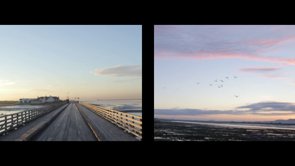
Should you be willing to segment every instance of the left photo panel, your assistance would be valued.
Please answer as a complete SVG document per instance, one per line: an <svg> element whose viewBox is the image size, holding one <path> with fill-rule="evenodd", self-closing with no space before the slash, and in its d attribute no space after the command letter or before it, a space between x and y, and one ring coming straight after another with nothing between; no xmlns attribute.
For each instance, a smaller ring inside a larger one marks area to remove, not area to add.
<svg viewBox="0 0 295 166"><path fill-rule="evenodd" d="M0 141L142 141L142 25L0 25Z"/></svg>

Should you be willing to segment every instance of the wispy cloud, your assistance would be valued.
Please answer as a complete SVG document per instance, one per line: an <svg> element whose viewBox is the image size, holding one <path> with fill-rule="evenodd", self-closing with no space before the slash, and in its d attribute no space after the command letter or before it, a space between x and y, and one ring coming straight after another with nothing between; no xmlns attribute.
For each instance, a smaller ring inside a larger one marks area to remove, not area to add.
<svg viewBox="0 0 295 166"><path fill-rule="evenodd" d="M210 110L194 109L184 109L178 108L176 109L155 109L155 114L160 115L195 115L212 114L236 114L239 112L235 112L230 110Z"/></svg>
<svg viewBox="0 0 295 166"><path fill-rule="evenodd" d="M207 60L211 60L230 59L236 59L252 61L267 62L283 64L288 65L295 65L295 58L276 57L270 56L263 56L251 54L242 54L230 53L214 52L208 53L210 52L198 51L200 52L190 53L185 53L165 52L159 52L156 54L158 58L172 58L170 57L185 59Z"/></svg>
<svg viewBox="0 0 295 166"><path fill-rule="evenodd" d="M283 74L279 72L282 69L278 67L250 67L248 68L241 68L240 71L250 73L256 74L258 76L265 78L279 80L286 81L290 83L294 81L293 80Z"/></svg>
<svg viewBox="0 0 295 166"><path fill-rule="evenodd" d="M241 71L246 72L255 72L262 73L260 72L264 73L267 72L271 72L279 70L281 68L271 67L253 67L249 68L244 68L240 69Z"/></svg>
<svg viewBox="0 0 295 166"><path fill-rule="evenodd" d="M258 103L257 103L241 106L233 110L212 110L192 109L155 109L155 114L160 115L215 115L213 114L220 115L218 114L235 115L251 114L262 115L278 115L295 114L295 105L294 103L282 102L260 102Z"/></svg>
<svg viewBox="0 0 295 166"><path fill-rule="evenodd" d="M292 111L290 112L295 113L295 105L294 103L284 102L259 102L261 103L256 103L243 106L238 107L238 109L248 109L249 112L258 113L262 113L266 111L270 112L273 111Z"/></svg>
<svg viewBox="0 0 295 166"><path fill-rule="evenodd" d="M279 26L281 27L273 26L158 26L155 31L155 54L156 58L163 58L167 57L187 59L206 60L233 59L264 62L269 62L290 65L295 65L295 58L288 58L282 56L284 55L270 56L262 55L262 52L266 51L268 48L289 42L295 42L295 31L289 29L295 26ZM283 28L283 32L279 30Z"/></svg>
<svg viewBox="0 0 295 166"><path fill-rule="evenodd" d="M294 30L290 31L286 31L284 26L279 27L277 26L221 26L214 25L212 26L203 26L205 25L197 26L188 25L184 26L170 26L156 26L155 31L155 50L158 51L188 52L203 51L211 51L216 52L220 51L230 53L253 53L263 49L267 48L287 42L295 40L295 34ZM294 26L288 26L289 29L294 29Z"/></svg>
<svg viewBox="0 0 295 166"><path fill-rule="evenodd" d="M118 77L141 77L142 73L142 70L140 65L118 65L120 66L116 66L107 68L100 69L96 69L94 73L97 76L106 75Z"/></svg>
<svg viewBox="0 0 295 166"><path fill-rule="evenodd" d="M14 81L6 80L0 80L0 87L13 85L16 83Z"/></svg>
<svg viewBox="0 0 295 166"><path fill-rule="evenodd" d="M282 44L286 42L293 41L295 40L295 36L293 35L289 36L286 36L278 38L264 39L258 39L246 42L247 44L260 46L263 47L263 46L270 47L277 45Z"/></svg>

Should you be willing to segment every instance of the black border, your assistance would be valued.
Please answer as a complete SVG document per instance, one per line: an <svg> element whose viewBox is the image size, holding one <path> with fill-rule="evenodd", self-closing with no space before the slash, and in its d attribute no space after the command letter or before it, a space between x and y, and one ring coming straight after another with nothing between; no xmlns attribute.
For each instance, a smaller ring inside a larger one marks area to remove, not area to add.
<svg viewBox="0 0 295 166"><path fill-rule="evenodd" d="M143 58L142 56L143 64L142 62L143 70L143 81L142 85L143 91L142 89L143 95L143 141L153 142L154 138L154 31L152 23L151 25L144 25L143 28Z"/></svg>
<svg viewBox="0 0 295 166"><path fill-rule="evenodd" d="M245 10L245 14L239 15L234 12L228 12L220 11L220 13L214 12L215 8L206 10L206 8L199 10L204 6L197 6L193 5L194 10L183 8L183 10L192 10L188 12L176 9L170 12L164 11L159 11L154 13L153 9L149 8L149 13L143 16L139 11L135 11L126 15L124 13L126 9L121 10L110 16L106 9L101 12L87 12L88 15L82 14L88 9L81 10L79 14L74 14L65 12L61 15L52 10L47 14L43 15L38 12L28 14L24 11L8 16L11 12L6 13L6 17L0 16L1 24L7 25L20 25L24 24L35 25L105 25L142 25L142 67L143 71L142 84L143 114L143 137L142 141L136 142L0 142L0 149L5 149L7 154L16 154L18 148L24 150L18 154L22 155L30 151L27 156L42 156L39 150L47 151L52 154L48 158L59 156L63 156L67 152L77 153L77 158L84 153L90 157L98 158L98 155L104 153L108 155L119 154L128 157L126 160L140 156L146 157L148 161L154 159L154 157L159 158L165 157L167 152L174 155L163 159L174 161L181 154L188 154L187 158L199 160L200 158L199 154L203 153L209 157L213 155L221 155L230 150L234 154L238 151L251 151L250 155L252 156L256 154L261 155L266 151L273 153L275 148L279 152L283 152L286 148L290 150L295 143L289 142L164 142L154 141L154 50L154 25L159 25L198 24L205 24L209 25L220 24L262 24L266 25L271 24L295 24L295 18L292 18L292 10L286 15L279 15L276 9L273 13L258 13L252 14L253 10L249 8ZM149 151L147 156L142 151ZM94 6L100 9L104 6ZM145 150L137 151L143 147ZM213 158L206 161L216 160ZM139 163L145 163L144 160ZM202 164L197 161L198 164Z"/></svg>

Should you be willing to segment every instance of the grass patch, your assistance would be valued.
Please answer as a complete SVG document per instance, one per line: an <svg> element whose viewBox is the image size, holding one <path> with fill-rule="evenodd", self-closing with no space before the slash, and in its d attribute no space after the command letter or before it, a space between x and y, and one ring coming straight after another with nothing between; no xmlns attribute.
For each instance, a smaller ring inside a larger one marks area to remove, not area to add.
<svg viewBox="0 0 295 166"><path fill-rule="evenodd" d="M20 104L19 103L19 101L0 101L0 106L14 105Z"/></svg>

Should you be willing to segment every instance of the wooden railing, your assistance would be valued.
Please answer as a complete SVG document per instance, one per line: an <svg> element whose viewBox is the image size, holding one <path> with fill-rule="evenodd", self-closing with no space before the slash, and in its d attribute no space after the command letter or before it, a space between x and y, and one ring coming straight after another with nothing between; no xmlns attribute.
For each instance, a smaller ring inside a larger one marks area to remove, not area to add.
<svg viewBox="0 0 295 166"><path fill-rule="evenodd" d="M51 111L52 111L65 104L66 103L58 103L56 104L52 104L45 107L39 109L29 110L24 111L12 114L4 115L0 116L0 135L4 135L5 134L9 131L14 130L25 124L30 121L35 119Z"/></svg>
<svg viewBox="0 0 295 166"><path fill-rule="evenodd" d="M87 103L81 103L81 104L97 114L108 120L113 123L122 128L128 132L132 134L141 139L142 137L142 116L139 116L131 114L118 111L97 106Z"/></svg>

